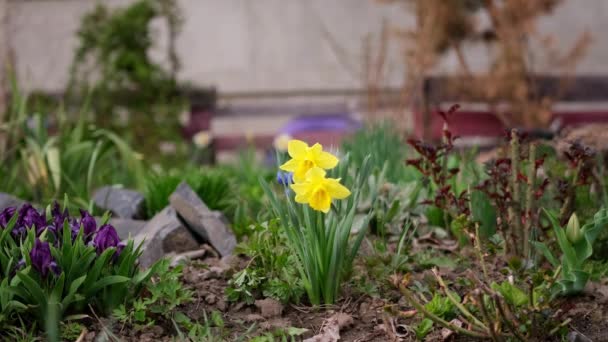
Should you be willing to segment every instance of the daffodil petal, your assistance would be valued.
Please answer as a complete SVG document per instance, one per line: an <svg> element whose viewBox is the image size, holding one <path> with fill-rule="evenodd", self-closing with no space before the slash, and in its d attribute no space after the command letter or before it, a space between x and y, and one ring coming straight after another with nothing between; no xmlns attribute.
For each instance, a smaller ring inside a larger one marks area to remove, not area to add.
<svg viewBox="0 0 608 342"><path fill-rule="evenodd" d="M282 170L291 172L295 172L300 162L294 159L290 159L290 160L286 162L279 167Z"/></svg>
<svg viewBox="0 0 608 342"><path fill-rule="evenodd" d="M317 157L315 161L317 165L318 166L324 169L331 169L335 167L338 163L339 159L330 153L326 152L321 152Z"/></svg>
<svg viewBox="0 0 608 342"><path fill-rule="evenodd" d="M305 159L307 153L308 147L308 145L304 142L299 140L293 139L295 140L290 140L288 143L288 153L292 158L297 159L301 159L299 160Z"/></svg>
<svg viewBox="0 0 608 342"><path fill-rule="evenodd" d="M295 183L297 184L293 184L290 186L292 190L297 194L295 195L303 195L309 192L310 186L309 184L305 183Z"/></svg>
<svg viewBox="0 0 608 342"><path fill-rule="evenodd" d="M306 204L309 202L309 196L305 195L296 195L295 198L294 198L297 203Z"/></svg>
<svg viewBox="0 0 608 342"><path fill-rule="evenodd" d="M325 189L321 189L315 191L309 198L309 203L312 208L326 213L329 211L331 204L331 198Z"/></svg>
<svg viewBox="0 0 608 342"><path fill-rule="evenodd" d="M306 179L311 182L314 183L324 180L326 175L326 171L319 167L312 167L306 174Z"/></svg>
<svg viewBox="0 0 608 342"><path fill-rule="evenodd" d="M309 151L311 157L316 159L322 152L323 150L322 144L316 143L310 147L308 151Z"/></svg>
<svg viewBox="0 0 608 342"><path fill-rule="evenodd" d="M312 165L313 164L309 161L299 161L298 164L297 168L293 171L294 173L294 181L297 182L301 182L305 180L306 180L307 174L311 169Z"/></svg>
<svg viewBox="0 0 608 342"><path fill-rule="evenodd" d="M347 197L351 194L350 190L341 184L339 182L337 179L327 179L325 186L327 190L329 195L333 198L339 199L343 199Z"/></svg>

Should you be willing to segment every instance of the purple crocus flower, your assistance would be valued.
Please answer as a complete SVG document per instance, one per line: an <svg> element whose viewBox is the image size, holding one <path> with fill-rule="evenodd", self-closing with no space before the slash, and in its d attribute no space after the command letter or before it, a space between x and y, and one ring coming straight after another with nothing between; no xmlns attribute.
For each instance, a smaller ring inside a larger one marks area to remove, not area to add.
<svg viewBox="0 0 608 342"><path fill-rule="evenodd" d="M83 234L84 232L85 239L88 237L92 236L95 232L97 228L97 225L94 217L87 211L81 209L80 211L81 215L80 225L84 231Z"/></svg>
<svg viewBox="0 0 608 342"><path fill-rule="evenodd" d="M10 220L14 215L16 211L16 207L7 207L0 212L0 227L5 229L7 225Z"/></svg>
<svg viewBox="0 0 608 342"><path fill-rule="evenodd" d="M95 236L93 242L98 254L100 254L108 248L113 247L118 247L119 243L120 243L120 239L114 227L107 224L100 227Z"/></svg>
<svg viewBox="0 0 608 342"><path fill-rule="evenodd" d="M51 263L49 265L49 270L51 270L56 276L60 275L61 271L60 267L59 267L55 261L51 261Z"/></svg>
<svg viewBox="0 0 608 342"><path fill-rule="evenodd" d="M67 209L67 208L62 211L61 211L59 203L55 201L51 210L51 213L53 221L53 226L55 231L62 231L65 220L69 218L69 213Z"/></svg>
<svg viewBox="0 0 608 342"><path fill-rule="evenodd" d="M59 273L59 269L52 257L49 244L48 242L43 242L38 239L36 239L34 246L30 252L30 257L33 268L35 269L45 278L49 270L57 274Z"/></svg>
<svg viewBox="0 0 608 342"><path fill-rule="evenodd" d="M117 261L120 255L126 246L125 243L121 242L116 246L116 251L114 255L113 256L113 261Z"/></svg>
<svg viewBox="0 0 608 342"><path fill-rule="evenodd" d="M83 229L83 235L85 242L90 240L95 232L97 228L97 224L94 217L87 211L83 210L80 210L81 216L81 220L72 219L70 223L72 239L74 240L77 236L81 229Z"/></svg>
<svg viewBox="0 0 608 342"><path fill-rule="evenodd" d="M46 226L46 218L41 214L30 204L26 203L20 208L19 213L19 225L22 225L28 228L32 228L33 227L38 228Z"/></svg>
<svg viewBox="0 0 608 342"><path fill-rule="evenodd" d="M25 235L28 228L35 228L38 233L46 227L46 220L45 216L41 214L30 204L26 203L19 209L18 214L18 218L17 222L14 227L12 233L15 236L22 237Z"/></svg>
<svg viewBox="0 0 608 342"><path fill-rule="evenodd" d="M70 221L70 225L71 231L72 240L75 240L80 230L80 224L78 220L74 218L73 217Z"/></svg>

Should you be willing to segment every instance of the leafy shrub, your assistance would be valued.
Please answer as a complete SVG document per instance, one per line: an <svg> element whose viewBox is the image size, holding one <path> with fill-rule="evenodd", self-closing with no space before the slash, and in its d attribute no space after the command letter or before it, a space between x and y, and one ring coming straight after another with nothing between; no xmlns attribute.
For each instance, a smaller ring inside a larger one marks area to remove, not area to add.
<svg viewBox="0 0 608 342"><path fill-rule="evenodd" d="M113 315L122 322L138 328L148 325L154 324L155 320L159 317L166 319L172 319L176 313L176 308L185 303L193 301L193 295L192 291L185 289L179 279L182 274L182 266L171 268L169 259L161 259L158 263L153 266L150 271L151 277L145 282L144 286L146 294L142 297L122 304L113 311Z"/></svg>
<svg viewBox="0 0 608 342"><path fill-rule="evenodd" d="M374 172L379 172L385 168L385 174L386 180L392 183L397 183L401 181L410 181L418 178L413 170L404 167L403 162L407 156L407 151L403 143L403 139L395 129L391 127L390 123L386 122L373 125L366 126L357 132L350 138L344 141L342 145L342 150L351 156L351 160L354 165L360 165L367 156L370 156L370 163Z"/></svg>
<svg viewBox="0 0 608 342"><path fill-rule="evenodd" d="M0 151L0 191L8 192L37 203L47 203L68 193L71 197L71 202L80 207L88 207L91 193L95 188L108 184L121 184L125 186L141 187L140 182L143 178L143 167L140 156L119 136L115 133L92 126L85 116L87 108L83 107L75 120L62 108L55 109L56 115L35 114L28 117L30 110L27 98L19 92L15 85L13 89L16 98L11 106L11 113L7 126L1 128L11 132L7 142L11 148L4 152ZM54 135L48 134L51 128L55 131Z"/></svg>
<svg viewBox="0 0 608 342"><path fill-rule="evenodd" d="M234 301L242 300L250 304L260 297L268 297L276 299L284 303L299 303L300 299L304 292L302 284L298 277L296 260L293 251L289 248L287 239L277 219L252 226L253 233L249 237L248 241L240 245L236 250L252 259L246 268L236 273L232 278L226 291L229 300Z"/></svg>
<svg viewBox="0 0 608 342"><path fill-rule="evenodd" d="M209 169L202 170L193 168L179 173L151 174L146 178L145 193L145 197L146 209L148 217L152 217L169 204L169 198L181 181L186 181L189 185L206 204L210 209L215 210L227 211L231 205L230 201L233 190L229 181L226 176L217 171Z"/></svg>
<svg viewBox="0 0 608 342"><path fill-rule="evenodd" d="M92 104L100 114L97 123L105 127L115 125L118 107L125 107L135 110L131 113L139 124L130 128L142 137L154 127L154 131L162 131L166 129L169 118L173 118L175 125L175 115L165 115L163 125L150 119L150 111L157 107L176 100L177 84L172 74L150 58L149 49L153 46L154 38L150 23L157 18L168 19L171 40L175 39L180 26L179 11L174 0L158 1L140 0L127 6L111 9L101 3L91 12L84 16L78 31L79 44L75 52L71 70L71 77L68 91L70 95L81 89L92 89L93 95ZM169 50L169 58L174 72L177 67L178 62L174 51ZM93 73L98 77L90 77Z"/></svg>
<svg viewBox="0 0 608 342"><path fill-rule="evenodd" d="M579 221L574 213L564 230L555 216L548 212L546 213L552 225L559 248L562 254L561 259L558 259L545 243L537 242L533 244L541 251L557 272L561 269L560 278L554 289L554 294L572 295L582 292L587 282L592 275L584 269L586 261L593 255L593 244L601 230L605 229L608 222L608 210L602 209L596 213L593 219L582 227L579 226Z"/></svg>
<svg viewBox="0 0 608 342"><path fill-rule="evenodd" d="M216 169L231 181L232 189L234 195L230 197L231 207L228 213L228 217L232 218L231 223L235 234L239 237L250 233L249 226L258 222L264 222L270 219L268 202L263 190L260 186L259 180L261 178L269 182L275 178L276 172L269 169L257 161L255 157L255 150L251 149L247 149L239 151L237 160L234 164L220 165Z"/></svg>

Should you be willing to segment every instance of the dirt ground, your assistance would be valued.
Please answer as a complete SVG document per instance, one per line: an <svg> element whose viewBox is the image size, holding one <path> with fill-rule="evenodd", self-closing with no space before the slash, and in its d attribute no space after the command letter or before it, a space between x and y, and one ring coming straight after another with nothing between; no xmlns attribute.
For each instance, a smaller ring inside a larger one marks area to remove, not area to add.
<svg viewBox="0 0 608 342"><path fill-rule="evenodd" d="M258 301L252 305L228 302L224 292L231 274L241 269L247 264L247 260L237 257L221 260L213 257L188 263L184 270L183 280L186 287L194 291L196 300L181 308L190 318L203 321L204 315L216 310L221 313L224 321L223 338L227 341L246 341L253 337L277 330L291 327L308 329L296 339L302 340L321 335L339 337L340 341L362 342L367 341L416 341L415 335L412 328L418 320L414 318L397 318L388 312L394 309L404 312L413 310L395 289L383 289L382 298L376 298L362 294L347 287L342 300L334 306L314 309L310 307L290 305L284 306L273 300ZM560 299L557 304L558 310L551 314L559 316L560 321L569 321L567 327L570 332L579 332L593 341L608 341L608 285L604 283L590 283L584 295L573 298ZM175 332L167 322L138 331L114 331L123 341L175 341ZM465 336L450 334L446 339L446 331L436 330L427 336L426 341L476 341ZM465 277L476 268L468 265L451 270L441 270L446 281ZM93 341L97 332L101 330L99 321L86 336L85 341ZM543 336L535 341L562 341L560 336ZM414 274L415 279L423 280L429 278L429 270ZM331 339L318 339L313 341L323 342L336 341ZM498 270L502 265L496 261L494 269ZM338 328L328 332L334 324ZM574 339L571 341L587 341L583 339ZM365 272L361 267L358 271Z"/></svg>

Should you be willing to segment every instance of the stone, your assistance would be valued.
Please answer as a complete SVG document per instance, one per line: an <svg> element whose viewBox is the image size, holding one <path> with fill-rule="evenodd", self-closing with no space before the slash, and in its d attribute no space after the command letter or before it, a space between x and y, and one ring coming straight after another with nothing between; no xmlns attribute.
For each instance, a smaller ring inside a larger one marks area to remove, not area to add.
<svg viewBox="0 0 608 342"><path fill-rule="evenodd" d="M238 256L234 255L229 255L222 257L220 261L220 266L224 268L229 271L234 270L238 268L241 262L241 260Z"/></svg>
<svg viewBox="0 0 608 342"><path fill-rule="evenodd" d="M170 253L181 253L198 249L199 243L190 231L182 223L179 219L175 210L170 207L166 207L149 221L145 225L134 238L136 245L143 242L142 254L139 259L141 267L148 267L161 258Z"/></svg>
<svg viewBox="0 0 608 342"><path fill-rule="evenodd" d="M145 199L143 195L137 191L109 186L105 186L95 191L93 195L93 200L96 206L102 209L111 211L116 218L136 219L143 218L144 212L144 205Z"/></svg>
<svg viewBox="0 0 608 342"><path fill-rule="evenodd" d="M245 316L244 320L247 322L256 322L263 321L264 319L264 317L258 314L249 314Z"/></svg>
<svg viewBox="0 0 608 342"><path fill-rule="evenodd" d="M125 240L131 237L136 236L143 228L148 221L117 218L111 218L108 220L108 224L112 225L116 230L121 240ZM101 223L101 218L95 217L98 227Z"/></svg>
<svg viewBox="0 0 608 342"><path fill-rule="evenodd" d="M592 340L586 336L580 333L575 331L571 331L567 336L567 341L570 342L592 342Z"/></svg>
<svg viewBox="0 0 608 342"><path fill-rule="evenodd" d="M201 279L205 280L212 279L216 279L223 278L225 273L226 269L217 266L213 266L208 269L208 270L201 274Z"/></svg>
<svg viewBox="0 0 608 342"><path fill-rule="evenodd" d="M232 253L236 245L236 238L223 214L217 211L211 211L192 189L184 182L182 181L170 197L170 202L180 216L195 233L210 244L223 257Z"/></svg>
<svg viewBox="0 0 608 342"><path fill-rule="evenodd" d="M279 302L271 298L267 298L262 300L256 300L255 305L260 311L261 315L265 318L270 318L274 317L281 316L283 309L283 305Z"/></svg>
<svg viewBox="0 0 608 342"><path fill-rule="evenodd" d="M184 264L188 262L189 261L202 258L206 253L207 251L204 249L197 249L199 250L195 250L182 253L176 255L172 258L171 262L171 266L175 267L176 266L180 264Z"/></svg>
<svg viewBox="0 0 608 342"><path fill-rule="evenodd" d="M8 207L19 207L26 202L20 199L9 194L4 193L0 193L0 211Z"/></svg>
<svg viewBox="0 0 608 342"><path fill-rule="evenodd" d="M226 311L227 307L227 305L226 301L222 298L218 298L218 300L216 304L217 309L223 312Z"/></svg>
<svg viewBox="0 0 608 342"><path fill-rule="evenodd" d="M212 305L216 303L217 301L217 296L213 294L208 294L205 298L205 302L208 304Z"/></svg>

